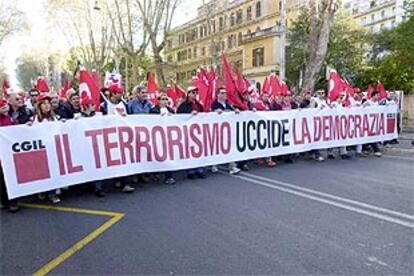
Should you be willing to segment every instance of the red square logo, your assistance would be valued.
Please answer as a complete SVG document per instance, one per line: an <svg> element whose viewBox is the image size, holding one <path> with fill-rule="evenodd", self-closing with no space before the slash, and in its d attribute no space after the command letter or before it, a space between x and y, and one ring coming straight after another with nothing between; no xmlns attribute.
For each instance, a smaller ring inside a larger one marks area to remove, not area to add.
<svg viewBox="0 0 414 276"><path fill-rule="evenodd" d="M396 125L396 114L394 113L388 113L387 116L387 134L391 134L394 133Z"/></svg>
<svg viewBox="0 0 414 276"><path fill-rule="evenodd" d="M38 180L46 179L50 178L50 172L48 164L47 150L43 149L43 150L32 151L28 152L17 153L13 155L17 179L17 183L22 184Z"/></svg>

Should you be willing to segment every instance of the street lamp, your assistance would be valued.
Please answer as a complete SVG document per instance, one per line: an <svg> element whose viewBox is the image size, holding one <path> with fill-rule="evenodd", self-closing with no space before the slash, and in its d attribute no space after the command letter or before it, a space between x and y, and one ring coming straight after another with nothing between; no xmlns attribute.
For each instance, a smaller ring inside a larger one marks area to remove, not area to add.
<svg viewBox="0 0 414 276"><path fill-rule="evenodd" d="M94 5L93 9L97 11L100 11L101 9L99 6L98 0L96 0Z"/></svg>

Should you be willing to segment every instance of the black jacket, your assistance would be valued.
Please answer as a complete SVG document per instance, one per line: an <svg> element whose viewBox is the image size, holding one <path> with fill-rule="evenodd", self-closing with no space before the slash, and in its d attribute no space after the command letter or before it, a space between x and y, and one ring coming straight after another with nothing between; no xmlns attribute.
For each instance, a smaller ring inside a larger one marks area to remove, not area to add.
<svg viewBox="0 0 414 276"><path fill-rule="evenodd" d="M67 102L63 104L63 111L62 109L61 114L59 114L61 119L72 119L74 118L74 114L78 113L82 110L78 109L75 109L69 102Z"/></svg>
<svg viewBox="0 0 414 276"><path fill-rule="evenodd" d="M181 103L177 110L177 113L192 113L192 111L193 111L191 102L187 101L186 101L182 103ZM197 100L196 103L198 110L196 111L201 112L203 111L203 107Z"/></svg>
<svg viewBox="0 0 414 276"><path fill-rule="evenodd" d="M34 114L33 114L32 110L31 110L25 106L20 106L22 107L19 107L16 113L12 110L11 106L9 112L10 117L14 119L15 118L17 119L17 123L20 124L25 124L29 121L30 121ZM17 112L17 116L16 118L16 114Z"/></svg>
<svg viewBox="0 0 414 276"><path fill-rule="evenodd" d="M155 106L150 110L150 114L159 114L161 113L160 108L160 107L161 106L157 105ZM166 108L168 109L168 112L173 114L175 113L173 109L167 106Z"/></svg>

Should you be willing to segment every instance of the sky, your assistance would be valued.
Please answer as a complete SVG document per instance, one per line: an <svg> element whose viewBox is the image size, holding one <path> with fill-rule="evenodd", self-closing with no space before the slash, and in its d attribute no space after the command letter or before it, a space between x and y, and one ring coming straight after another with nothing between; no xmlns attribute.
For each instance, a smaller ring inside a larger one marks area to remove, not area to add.
<svg viewBox="0 0 414 276"><path fill-rule="evenodd" d="M22 53L36 51L48 46L52 51L56 51L68 49L69 45L62 33L52 29L48 24L46 16L44 13L44 6L47 1L45 0L15 0L17 3L17 8L24 13L27 19L30 29L25 32L21 32L10 37L5 41L0 49L0 59L5 64L11 85L16 88L18 87L15 71L16 69L16 60ZM197 8L201 5L203 0L182 0L174 20L174 26L182 24L196 17Z"/></svg>

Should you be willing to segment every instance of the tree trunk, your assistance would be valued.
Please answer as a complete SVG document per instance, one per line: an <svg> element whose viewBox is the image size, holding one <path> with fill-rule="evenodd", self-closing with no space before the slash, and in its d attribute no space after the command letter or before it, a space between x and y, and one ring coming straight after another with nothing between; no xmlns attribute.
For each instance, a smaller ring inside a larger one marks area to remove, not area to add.
<svg viewBox="0 0 414 276"><path fill-rule="evenodd" d="M310 30L308 42L309 50L309 59L306 65L303 88L304 91L313 91L316 80L326 58L328 48L329 38L333 17L336 10L335 0L327 0L323 1L323 15L322 15L320 27L318 27L318 10L316 9L315 0L310 0Z"/></svg>

